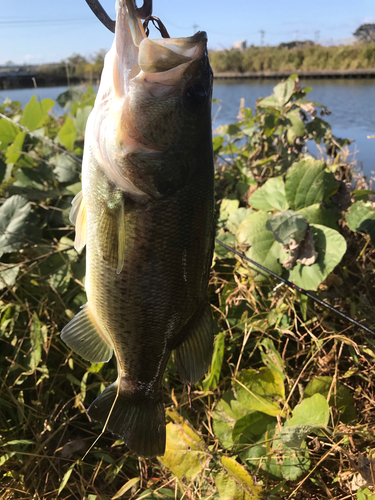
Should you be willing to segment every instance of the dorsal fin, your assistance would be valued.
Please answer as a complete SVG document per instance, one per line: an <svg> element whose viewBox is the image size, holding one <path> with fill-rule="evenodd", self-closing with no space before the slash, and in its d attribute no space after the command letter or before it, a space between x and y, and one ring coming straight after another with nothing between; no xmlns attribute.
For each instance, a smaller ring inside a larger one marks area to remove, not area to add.
<svg viewBox="0 0 375 500"><path fill-rule="evenodd" d="M79 252L83 249L86 244L87 238L87 214L82 191L80 191L75 197L72 202L72 208L69 215L70 220L75 226L76 232L74 244L75 249Z"/></svg>

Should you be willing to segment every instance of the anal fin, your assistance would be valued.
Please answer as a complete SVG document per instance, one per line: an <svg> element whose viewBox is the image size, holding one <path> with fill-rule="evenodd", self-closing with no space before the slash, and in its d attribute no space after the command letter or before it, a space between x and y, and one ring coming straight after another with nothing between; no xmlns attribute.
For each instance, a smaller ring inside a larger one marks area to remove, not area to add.
<svg viewBox="0 0 375 500"><path fill-rule="evenodd" d="M75 237L74 246L78 253L83 249L86 244L87 238L87 214L82 191L80 191L74 198L72 202L72 208L69 215L70 220L75 226L76 233Z"/></svg>
<svg viewBox="0 0 375 500"><path fill-rule="evenodd" d="M176 350L176 364L182 381L193 384L200 380L206 373L210 364L212 355L214 335L213 332L213 323L209 302L203 309L202 313L198 317L186 339Z"/></svg>
<svg viewBox="0 0 375 500"><path fill-rule="evenodd" d="M113 347L109 345L100 332L99 329L91 315L87 304L82 307L80 312L64 327L61 333L61 337L68 347L78 354L84 359L93 363L97 363L106 362L110 360L113 354Z"/></svg>

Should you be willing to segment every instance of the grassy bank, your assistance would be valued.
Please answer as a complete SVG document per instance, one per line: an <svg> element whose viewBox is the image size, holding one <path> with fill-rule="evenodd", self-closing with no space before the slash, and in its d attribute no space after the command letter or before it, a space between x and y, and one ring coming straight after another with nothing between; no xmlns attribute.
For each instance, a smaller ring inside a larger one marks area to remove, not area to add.
<svg viewBox="0 0 375 500"><path fill-rule="evenodd" d="M325 47L318 45L302 48L290 49L274 47L251 47L243 51L235 50L212 51L209 56L214 72L224 72L228 71L239 72L276 71L323 70L366 69L375 68L375 44L356 44L356 45Z"/></svg>
<svg viewBox="0 0 375 500"><path fill-rule="evenodd" d="M85 252L78 253L73 249L74 230L68 218L72 199L81 188L80 173L86 120L96 97L92 87L85 92L74 88L59 96L58 102L67 112L58 119L49 112L56 103L48 98L38 103L34 96L24 110L17 101L0 107L0 176L0 498L6 500L198 500L320 500L333 499L366 500L372 499L375 415L375 338L299 293L256 271L247 262L216 245L209 290L215 324L215 347L210 370L204 381L190 388L181 383L172 357L163 378L167 425L167 453L157 459L137 459L120 439L107 432L96 442L102 427L88 418L86 408L117 375L114 363L90 364L71 352L60 338L61 329L85 302ZM222 126L214 138L217 237L297 285L312 291L325 301L374 328L375 322L375 211L369 197L375 194L364 181L354 190L345 154L346 141L334 136L325 118L327 107L308 100L309 88L301 89L295 76L276 86L273 95L258 101L255 109L241 109L238 123ZM321 146L326 161L316 160L307 154L307 142L312 140Z"/></svg>

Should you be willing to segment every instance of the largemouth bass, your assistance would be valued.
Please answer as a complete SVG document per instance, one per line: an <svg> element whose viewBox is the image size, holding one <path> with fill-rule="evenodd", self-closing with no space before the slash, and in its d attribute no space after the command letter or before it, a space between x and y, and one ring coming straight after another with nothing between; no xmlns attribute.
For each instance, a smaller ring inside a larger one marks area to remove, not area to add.
<svg viewBox="0 0 375 500"><path fill-rule="evenodd" d="M63 330L61 336L68 346L86 360L96 363L109 361L114 352L117 361L118 377L88 408L89 415L123 438L128 447L138 455L151 457L164 454L166 437L162 382L165 367L173 350L181 380L194 384L204 375L210 362L213 340L212 320L207 292L214 240L214 177L211 122L212 73L207 56L207 34L201 31L188 38L151 40L146 37L141 22L136 18L134 0L119 0L117 6L117 17L114 43L106 57L99 90L86 130L82 174L82 190L72 202L71 219L76 227L75 247L80 251L86 244L87 258L86 280L87 304Z"/></svg>

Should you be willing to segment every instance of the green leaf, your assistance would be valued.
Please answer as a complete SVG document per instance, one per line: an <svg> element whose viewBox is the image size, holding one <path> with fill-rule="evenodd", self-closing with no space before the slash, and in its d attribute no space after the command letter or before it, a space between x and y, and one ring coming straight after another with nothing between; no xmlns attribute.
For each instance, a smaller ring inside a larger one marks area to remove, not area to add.
<svg viewBox="0 0 375 500"><path fill-rule="evenodd" d="M239 200L233 197L234 198L224 198L221 203L220 208L220 212L219 221L225 221L228 219L229 215L236 211L238 209L239 205Z"/></svg>
<svg viewBox="0 0 375 500"><path fill-rule="evenodd" d="M140 477L135 477L126 482L117 492L111 499L112 500L116 500L122 497L127 491L131 489L140 481Z"/></svg>
<svg viewBox="0 0 375 500"><path fill-rule="evenodd" d="M82 91L80 88L76 87L72 87L67 90L59 95L56 100L59 105L65 109L67 109L71 108L75 101L77 101L82 95Z"/></svg>
<svg viewBox="0 0 375 500"><path fill-rule="evenodd" d="M48 116L48 112L54 105L54 101L50 99L44 99L41 104L37 100L35 95L33 95L28 103L25 107L22 117L19 123L28 129L28 130L33 131L39 128L43 125L45 121Z"/></svg>
<svg viewBox="0 0 375 500"><path fill-rule="evenodd" d="M375 500L375 493L370 490L370 489L366 487L364 488L360 488L357 492L357 499L360 500Z"/></svg>
<svg viewBox="0 0 375 500"><path fill-rule="evenodd" d="M61 481L60 485L57 495L58 497L60 494L63 490L68 482L71 475L75 466L78 462L79 461L77 461L70 465L70 466L67 471L64 475Z"/></svg>
<svg viewBox="0 0 375 500"><path fill-rule="evenodd" d="M236 422L247 414L248 410L239 403L235 397L232 391L227 391L219 401L213 413L213 426L215 434L224 448L229 448L233 446L232 432Z"/></svg>
<svg viewBox="0 0 375 500"><path fill-rule="evenodd" d="M220 136L216 136L214 137L213 138L213 148L214 152L217 152L221 147L225 141L224 137Z"/></svg>
<svg viewBox="0 0 375 500"><path fill-rule="evenodd" d="M7 120L2 118L1 120L0 118L0 150L6 150L9 144L11 144L15 139L19 132L19 129L14 125Z"/></svg>
<svg viewBox="0 0 375 500"><path fill-rule="evenodd" d="M85 107L77 109L74 121L75 128L77 132L77 137L80 139L84 138L87 120L93 108L92 106L85 106Z"/></svg>
<svg viewBox="0 0 375 500"><path fill-rule="evenodd" d="M318 257L315 263L309 266L298 263L289 273L288 279L294 283L299 287L309 290L317 290L318 287L327 277L340 262L346 251L347 246L344 238L339 232L325 226L312 224L310 226L314 236L315 249L318 253Z"/></svg>
<svg viewBox="0 0 375 500"><path fill-rule="evenodd" d="M296 211L314 204L319 203L333 195L340 185L335 178L333 173L326 171L326 164L322 161L314 161L310 159L306 159L292 165L286 176L285 191L287 200L291 209Z"/></svg>
<svg viewBox="0 0 375 500"><path fill-rule="evenodd" d="M252 214L244 219L241 223L236 234L238 245L249 245L252 247L245 253L248 257L266 267L279 275L282 269L280 262L285 256L282 245L274 240L272 233L266 229L266 222L271 216L263 212L258 212ZM254 268L253 274L257 277L255 279L260 281L264 279L268 279L268 274Z"/></svg>
<svg viewBox="0 0 375 500"><path fill-rule="evenodd" d="M368 233L370 235L372 243L375 244L375 213L370 202L365 203L364 201L358 201L350 207L349 212L346 217L346 220L349 228L353 231L360 231Z"/></svg>
<svg viewBox="0 0 375 500"><path fill-rule="evenodd" d="M258 372L254 370L244 370L238 376L234 386L237 393L237 398L241 405L254 411L259 411L272 416L280 415L282 411L281 406L285 399L285 391L283 379L278 372L267 368L261 368Z"/></svg>
<svg viewBox="0 0 375 500"><path fill-rule="evenodd" d="M310 381L305 390L303 397L306 398L310 397L315 394L321 394L326 399L331 390L331 395L329 401L329 405L334 407L341 412L340 420L344 423L349 423L356 418L356 411L352 395L348 389L340 383L336 382L336 386L331 389L333 381L332 377L319 376Z"/></svg>
<svg viewBox="0 0 375 500"><path fill-rule="evenodd" d="M290 209L286 211L268 218L266 225L267 230L271 231L275 240L284 245L289 244L291 239L293 239L300 243L305 236L308 225L308 223L306 219Z"/></svg>
<svg viewBox="0 0 375 500"><path fill-rule="evenodd" d="M340 219L340 214L336 211L332 209L326 207L322 204L318 203L302 209L297 212L298 214L307 219L310 224L315 224L324 225L336 230L338 229L337 221Z"/></svg>
<svg viewBox="0 0 375 500"><path fill-rule="evenodd" d="M20 157L22 153L22 149L24 141L26 134L25 132L19 132L15 139L13 143L9 145L6 151L6 163L16 163Z"/></svg>
<svg viewBox="0 0 375 500"><path fill-rule="evenodd" d="M278 176L267 180L265 184L256 190L250 197L248 203L254 208L258 210L270 211L274 209L281 211L287 210L288 205L285 194L285 186L282 177Z"/></svg>
<svg viewBox="0 0 375 500"><path fill-rule="evenodd" d="M71 276L71 272L69 264L67 264L62 267L48 279L49 284L57 291L57 293L61 295L67 291L70 282Z"/></svg>
<svg viewBox="0 0 375 500"><path fill-rule="evenodd" d="M289 101L294 93L295 85L296 75L291 75L287 80L278 84L274 88L274 94L261 100L257 102L257 106L262 107L274 107L278 109L282 110Z"/></svg>
<svg viewBox="0 0 375 500"><path fill-rule="evenodd" d="M42 343L41 324L38 317L36 313L33 314L32 324L30 330L30 340L32 349L29 355L29 366L32 371L36 369L40 362L42 357Z"/></svg>
<svg viewBox="0 0 375 500"><path fill-rule="evenodd" d="M159 461L171 470L174 475L181 479L185 476L188 481L200 473L206 461L209 460L209 455L206 451L204 442L192 427L184 418L179 416L176 412L170 410L166 414L174 421L166 425L166 431L167 435L166 440L166 452L162 457L158 457Z"/></svg>
<svg viewBox="0 0 375 500"><path fill-rule="evenodd" d="M214 390L217 386L219 382L222 365L224 354L224 348L225 336L221 331L217 337L215 343L214 350L212 358L210 372L207 376L202 382L202 386L204 391Z"/></svg>
<svg viewBox="0 0 375 500"><path fill-rule="evenodd" d="M54 172L59 182L66 183L72 183L78 180L80 168L76 161L68 155L64 154L60 154L57 159L56 164L54 168Z"/></svg>
<svg viewBox="0 0 375 500"><path fill-rule="evenodd" d="M294 448L299 448L309 433L318 428L327 427L329 420L329 406L326 400L322 395L317 393L311 397L304 400L293 409L293 417L285 422L283 430L281 431L280 438L283 443L288 446Z"/></svg>
<svg viewBox="0 0 375 500"><path fill-rule="evenodd" d="M1 255L19 250L25 243L30 241L28 234L29 227L27 222L32 208L26 199L18 195L14 195L6 200L0 208L0 257Z"/></svg>
<svg viewBox="0 0 375 500"><path fill-rule="evenodd" d="M265 498L265 494L261 486L255 486L251 476L242 465L241 465L232 458L224 456L222 456L221 461L225 471L219 472L215 478L215 481L221 500L261 500Z"/></svg>
<svg viewBox="0 0 375 500"><path fill-rule="evenodd" d="M234 258L234 256L232 252L221 245L215 242L215 244L214 255L219 257L220 258ZM217 239L223 243L233 248L235 247L235 244L236 240L234 235L230 233L219 233L221 234L217 234Z"/></svg>
<svg viewBox="0 0 375 500"><path fill-rule="evenodd" d="M284 363L280 354L276 349L273 341L269 338L265 338L258 346L261 353L262 360L266 367L278 372L284 381L286 375L285 374L285 368Z"/></svg>
<svg viewBox="0 0 375 500"><path fill-rule="evenodd" d="M253 213L253 210L252 210L248 208L241 207L236 210L230 214L226 222L226 226L228 230L235 234L239 226L244 219L249 215Z"/></svg>
<svg viewBox="0 0 375 500"><path fill-rule="evenodd" d="M61 128L58 135L60 141L67 151L71 152L74 148L74 143L76 138L77 132L73 121L71 117L67 116L64 124Z"/></svg>
<svg viewBox="0 0 375 500"><path fill-rule="evenodd" d="M306 129L304 124L300 117L300 110L292 110L284 116L289 120L290 124L287 130L287 138L289 145L293 145L297 137L302 137L306 134Z"/></svg>
<svg viewBox="0 0 375 500"><path fill-rule="evenodd" d="M252 411L240 419L238 419L233 428L232 433L232 438L234 443L244 446L250 446L258 442L267 430L271 428L274 428L277 422L276 418L259 411Z"/></svg>
<svg viewBox="0 0 375 500"><path fill-rule="evenodd" d="M356 202L357 201L361 200L364 201L368 201L369 197L375 195L375 191L371 190L361 189L357 189L352 192L352 196Z"/></svg>
<svg viewBox="0 0 375 500"><path fill-rule="evenodd" d="M21 269L17 266L9 267L9 268L0 263L0 290L2 290L7 287L8 287L12 288L15 283L20 270Z"/></svg>

